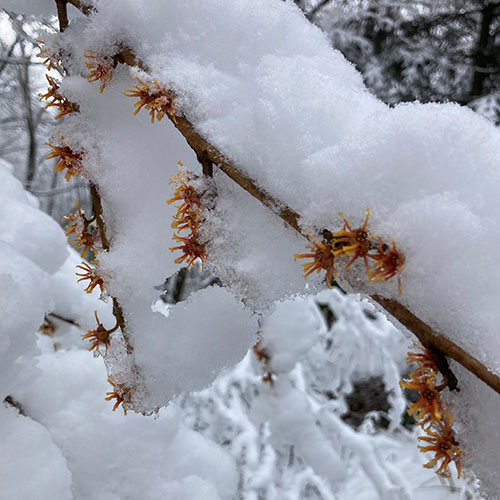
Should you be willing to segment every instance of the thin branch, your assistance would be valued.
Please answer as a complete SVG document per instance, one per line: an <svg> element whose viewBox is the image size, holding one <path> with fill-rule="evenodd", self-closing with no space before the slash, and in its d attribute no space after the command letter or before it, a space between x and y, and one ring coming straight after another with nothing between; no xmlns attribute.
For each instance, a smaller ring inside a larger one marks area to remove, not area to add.
<svg viewBox="0 0 500 500"><path fill-rule="evenodd" d="M54 318L56 319L72 325L76 327L80 328L80 326L76 321L72 319L66 318L60 315L53 312L46 314L46 320L48 316L49 317Z"/></svg>
<svg viewBox="0 0 500 500"><path fill-rule="evenodd" d="M10 395L9 395L4 398L4 403L5 403L17 409L20 415L25 416L27 416L25 411L21 404Z"/></svg>
<svg viewBox="0 0 500 500"><path fill-rule="evenodd" d="M49 191L41 191L27 187L26 188L30 193L38 197L48 197L57 195L74 190L81 186L87 186L83 183L79 183L77 184L73 184L60 188L56 188Z"/></svg>
<svg viewBox="0 0 500 500"><path fill-rule="evenodd" d="M371 298L416 336L424 347L429 348L434 347L443 353L448 357L455 360L500 394L500 377L490 371L480 362L460 347L445 337L437 333L426 324L398 302L394 300L381 297L374 294Z"/></svg>
<svg viewBox="0 0 500 500"><path fill-rule="evenodd" d="M92 199L94 214L100 237L102 246L104 251L109 251L110 247L110 243L105 230L106 226L102 216L102 202L96 185L90 183L90 194ZM61 32L68 27L67 3L70 3L87 15L91 13L92 9L84 5L78 0L55 0L57 7L57 11ZM130 355L133 351L133 346L125 326L123 310L116 297L112 297L113 307L113 313L120 328L125 342L127 353ZM74 106L75 113L79 111L79 106Z"/></svg>
<svg viewBox="0 0 500 500"><path fill-rule="evenodd" d="M92 183L90 185L90 193L93 203L94 215L98 229L102 245L104 251L110 251L110 242L107 237L105 223L102 214L102 201L96 185ZM113 315L115 316L117 323L121 330L126 345L127 353L131 354L133 350L133 346L127 331L126 332L123 310L116 297L112 297L113 307Z"/></svg>
<svg viewBox="0 0 500 500"><path fill-rule="evenodd" d="M41 62L33 61L31 59L27 58L18 58L4 57L0 57L0 63L10 64L21 65L42 65L45 63Z"/></svg>
<svg viewBox="0 0 500 500"><path fill-rule="evenodd" d="M321 0L316 6L312 8L309 12L305 13L305 17L310 21L312 21L318 12L332 1L333 0Z"/></svg>
<svg viewBox="0 0 500 500"><path fill-rule="evenodd" d="M55 0L56 2L57 10L57 14L59 22L60 31L63 32L68 26L69 22L67 12L67 0Z"/></svg>

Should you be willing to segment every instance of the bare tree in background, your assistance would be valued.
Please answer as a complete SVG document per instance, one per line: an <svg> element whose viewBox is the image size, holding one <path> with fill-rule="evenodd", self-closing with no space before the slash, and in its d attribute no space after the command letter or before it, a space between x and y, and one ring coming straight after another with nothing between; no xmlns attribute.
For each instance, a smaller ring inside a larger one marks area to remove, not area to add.
<svg viewBox="0 0 500 500"><path fill-rule="evenodd" d="M0 158L12 163L16 175L30 192L39 198L42 209L59 221L74 207L75 199L79 199L83 209L91 210L87 184L78 179L68 183L53 171L51 162L45 161L48 150L44 143L49 139L54 122L53 114L45 109L38 96L46 87L45 70L42 60L36 56L40 51L39 38L43 38L42 31L56 29L48 22L42 23L18 14L4 12L0 16L9 28L0 38Z"/></svg>

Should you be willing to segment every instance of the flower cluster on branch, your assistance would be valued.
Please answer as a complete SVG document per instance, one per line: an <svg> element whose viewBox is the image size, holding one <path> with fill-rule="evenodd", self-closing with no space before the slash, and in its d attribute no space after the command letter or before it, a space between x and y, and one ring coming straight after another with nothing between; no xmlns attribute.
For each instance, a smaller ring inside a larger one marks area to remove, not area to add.
<svg viewBox="0 0 500 500"><path fill-rule="evenodd" d="M182 202L178 205L176 205L177 211L171 226L178 232L173 235L173 239L181 245L169 248L171 251L182 250L182 255L174 260L178 264L185 262L189 268L194 265L197 259L201 260L202 268L206 260L206 255L204 245L199 242L198 228L200 219L201 207L201 195L198 193L193 184L198 178L195 174L186 170L182 170L171 177L170 183L177 183L178 187L175 190L174 195L166 202L169 204L176 202ZM188 230L187 236L180 236L179 232ZM180 168L183 166L181 162L178 162Z"/></svg>
<svg viewBox="0 0 500 500"><path fill-rule="evenodd" d="M95 51L85 50L84 55L86 59L86 66L89 71L87 78L89 82L95 82L99 81L101 84L99 88L100 93L104 92L105 87L110 83L113 77L113 70L116 65L115 58L93 52Z"/></svg>
<svg viewBox="0 0 500 500"><path fill-rule="evenodd" d="M80 152L76 152L69 146L64 143L64 136L61 136L59 145L55 145L48 143L44 143L52 148L52 150L46 158L47 160L52 159L57 159L56 165L53 168L62 174L66 169L65 176L66 181L69 181L73 176L77 177L81 176L83 169L83 163L84 155Z"/></svg>
<svg viewBox="0 0 500 500"><path fill-rule="evenodd" d="M39 94L40 101L45 100L47 101L46 108L55 107L59 113L55 116L55 120L58 120L63 117L74 112L73 106L68 99L59 92L60 87L58 82L55 79L48 75L45 75L49 85L47 92L44 94Z"/></svg>
<svg viewBox="0 0 500 500"><path fill-rule="evenodd" d="M68 216L63 217L63 221L67 221L68 223L65 228L65 234L75 248L82 249L81 257L85 258L89 250L95 254L97 253L96 242L96 237L97 233L95 221L95 216L88 219L85 215L80 206L78 200L76 200L77 211L68 215Z"/></svg>
<svg viewBox="0 0 500 500"><path fill-rule="evenodd" d="M317 241L313 236L307 235L313 244L307 246L312 253L296 254L295 259L307 258L312 260L303 264L304 278L315 272L326 271L327 286L332 287L332 277L334 281L337 276L335 265L336 260L345 257L350 257L344 269L346 271L357 259L362 259L364 263L367 277L369 281L387 281L397 275L399 297L402 292L401 280L399 273L403 270L405 259L404 255L398 250L394 240L390 248L379 236L378 244L374 244L374 235L368 231L368 223L371 212L367 208L365 219L361 227L353 229L343 214L339 213L344 223L342 230L330 233L323 241ZM375 260L374 269L370 267L369 259Z"/></svg>
<svg viewBox="0 0 500 500"><path fill-rule="evenodd" d="M444 406L440 396L440 391L445 388L446 382L437 387L437 379L439 372L431 352L425 348L414 345L420 352L409 352L407 359L407 364L417 364L416 369L409 375L409 379L399 383L402 388L417 391L419 395L418 401L409 405L408 414L413 417L427 435L417 438L425 443L418 448L423 452L434 452L434 457L423 467L432 468L439 464L436 473L441 476L450 477L449 464L454 461L459 478L461 474L461 457L462 451L454 436L452 428L452 416Z"/></svg>
<svg viewBox="0 0 500 500"><path fill-rule="evenodd" d="M96 186L91 184L91 194L94 206L94 215L90 218L86 217L77 200L77 210L62 219L67 222L65 234L76 248L81 249L81 255L84 259L91 250L95 256L101 251L109 248L109 242L106 237L100 198ZM58 144L45 143L52 148L46 159L57 159L55 170L64 174L67 181L73 176L80 176L84 174L83 164L85 157L84 151L75 151L64 140L64 136L61 136ZM100 353L101 346L105 347L104 357L107 355L110 344L111 335L120 328L123 332L125 325L121 308L116 299L113 297L113 313L116 319L116 325L110 329L106 328L100 321L96 310L94 314L97 324L95 328L82 335L82 339L90 342L89 352ZM116 66L115 57L111 58L101 57L87 50L84 56L88 59L87 67L91 70L88 76L89 81L101 81L101 91L112 79L111 65ZM57 119L71 112L79 111L78 107L59 94L59 85L54 79L47 75L50 87L47 93L40 97L49 101L47 107L55 106L60 110ZM101 292L101 298L105 290L105 284L98 267L93 267L88 263L84 261L77 268L78 282L88 281L85 291L91 294L98 286ZM120 385L114 383L110 377L110 383L114 384L115 390L107 393L106 400L116 399L113 411L124 402L124 395L129 392ZM40 55L45 56L49 71L58 62L48 48L44 48ZM94 259L91 264L98 265L98 260Z"/></svg>
<svg viewBox="0 0 500 500"><path fill-rule="evenodd" d="M145 82L137 76L134 76L140 85L133 85L133 89L124 91L123 94L128 97L132 97L140 99L134 105L136 108L133 115L137 115L143 107L148 110L151 117L151 123L154 123L155 119L160 122L167 113L175 119L175 106L171 94L160 86L157 80L150 82Z"/></svg>

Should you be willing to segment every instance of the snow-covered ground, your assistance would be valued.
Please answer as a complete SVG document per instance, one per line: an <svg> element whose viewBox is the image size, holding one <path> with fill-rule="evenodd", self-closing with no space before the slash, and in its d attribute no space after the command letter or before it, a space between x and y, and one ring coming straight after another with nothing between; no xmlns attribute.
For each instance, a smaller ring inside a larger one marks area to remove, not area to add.
<svg viewBox="0 0 500 500"><path fill-rule="evenodd" d="M209 388L197 393L185 393L153 417L112 410L112 403L103 399L110 389L102 356L92 356L79 336L93 326L94 309L104 324L112 321L110 305L98 300L98 290L87 296L73 274L80 257L67 246L61 229L40 210L14 177L8 164L0 164L0 206L16 208L2 215L0 292L4 321L1 338L1 394L18 407L5 403L0 410L1 425L0 477L3 495L10 500L78 500L253 499L424 499L458 499L468 487L464 481L441 483L432 471L424 469L416 445L416 433L400 425L405 402L398 384L409 342L366 302L331 289L314 297L283 302L262 322L260 350L267 352L268 364L264 368L251 351L241 362L223 372ZM388 396L390 410L370 413L357 430L339 418L349 410L345 397L353 390L353 382L380 376ZM47 312L54 329L51 335L36 333ZM24 242L35 241L42 249L51 248L52 252L39 252L32 258ZM336 321L329 325L317 304L328 306ZM156 307L170 317L176 314L176 306ZM267 369L276 373L271 384L261 380ZM382 415L389 424L385 430L377 425ZM59 318L78 322L78 327ZM29 214L31 224L22 226Z"/></svg>

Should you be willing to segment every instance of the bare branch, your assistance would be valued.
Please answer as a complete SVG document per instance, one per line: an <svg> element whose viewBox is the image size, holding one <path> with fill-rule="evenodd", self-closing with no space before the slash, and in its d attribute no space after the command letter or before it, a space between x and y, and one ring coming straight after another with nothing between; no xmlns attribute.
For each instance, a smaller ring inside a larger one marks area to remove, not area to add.
<svg viewBox="0 0 500 500"><path fill-rule="evenodd" d="M310 21L312 21L318 12L323 8L329 4L333 0L321 0L320 2L307 13L305 14L306 18Z"/></svg>
<svg viewBox="0 0 500 500"><path fill-rule="evenodd" d="M63 32L67 27L69 23L67 12L67 0L54 0L56 1L58 20L59 18L59 23L60 31Z"/></svg>

